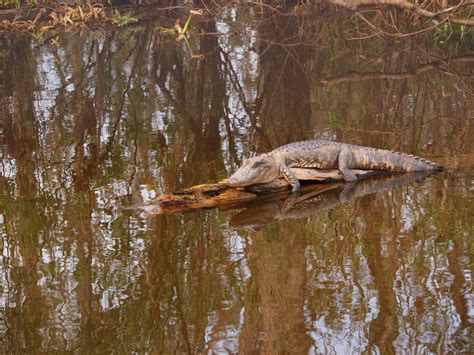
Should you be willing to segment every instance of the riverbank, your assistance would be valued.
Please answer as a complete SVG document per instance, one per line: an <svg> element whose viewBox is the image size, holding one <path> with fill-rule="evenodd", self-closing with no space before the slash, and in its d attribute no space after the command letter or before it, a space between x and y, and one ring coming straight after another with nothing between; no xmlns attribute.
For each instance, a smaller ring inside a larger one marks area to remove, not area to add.
<svg viewBox="0 0 474 355"><path fill-rule="evenodd" d="M193 9L215 18L222 10L236 1L215 1L210 4L204 1L184 1L180 4L172 6L153 0L147 2L139 1L108 1L104 3L73 0L64 2L28 0L16 0L8 4L0 5L0 37L27 33L36 37L48 31L58 33L74 31L101 26L113 26L120 27L137 23L151 17L163 17L178 20L176 28L179 36L180 20L185 22ZM464 35L469 32L473 25L472 15L474 8L474 0L461 0L454 5L429 1L419 6L407 1L389 0L359 0L355 1L337 0L317 1L275 1L270 3L261 1L237 1L240 5L245 5L257 8L259 14L265 17L269 14L311 14L331 8L343 13L372 29L373 35L403 36L431 32L444 32ZM417 29L400 27L397 17L398 13L409 19ZM174 24L165 23L163 29L173 31Z"/></svg>
<svg viewBox="0 0 474 355"><path fill-rule="evenodd" d="M43 33L47 31L64 32L80 30L91 27L107 25L122 26L137 22L143 17L144 10L137 7L125 6L105 6L99 3L83 5L61 3L52 5L39 5L17 8L6 8L0 9L0 35L7 36L14 34L21 34L28 33L33 35L39 33Z"/></svg>

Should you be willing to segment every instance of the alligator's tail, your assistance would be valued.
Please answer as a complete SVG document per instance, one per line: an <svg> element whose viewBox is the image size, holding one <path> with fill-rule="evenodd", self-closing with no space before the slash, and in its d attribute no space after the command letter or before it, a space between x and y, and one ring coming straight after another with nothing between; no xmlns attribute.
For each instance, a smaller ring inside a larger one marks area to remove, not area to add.
<svg viewBox="0 0 474 355"><path fill-rule="evenodd" d="M392 151L369 148L365 148L360 151L360 156L356 153L356 161L361 164L360 168L370 169L396 171L402 172L421 171L439 172L443 171L443 167L431 161L418 156Z"/></svg>

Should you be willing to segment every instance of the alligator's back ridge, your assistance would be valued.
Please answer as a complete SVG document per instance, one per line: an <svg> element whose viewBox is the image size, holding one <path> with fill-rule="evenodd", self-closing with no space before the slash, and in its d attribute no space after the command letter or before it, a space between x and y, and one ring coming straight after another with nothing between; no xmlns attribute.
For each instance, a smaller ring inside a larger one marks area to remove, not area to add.
<svg viewBox="0 0 474 355"><path fill-rule="evenodd" d="M333 145L345 145L349 146L350 144L341 143L341 142L322 140L309 140L305 141L300 141L287 144L279 147L271 151L271 153L288 152L290 152L296 149L313 149L326 146Z"/></svg>
<svg viewBox="0 0 474 355"><path fill-rule="evenodd" d="M352 168L385 170L392 171L429 171L438 172L443 171L443 167L431 161L421 157L396 151L392 151L332 141L322 140L309 140L291 143L277 148L270 152L271 155L278 156L286 156L291 158L297 155L304 158L307 154L308 160L304 161L306 167L312 166L309 161L314 154L314 150L319 149L326 149L334 148L338 149L347 148L352 152L353 164Z"/></svg>

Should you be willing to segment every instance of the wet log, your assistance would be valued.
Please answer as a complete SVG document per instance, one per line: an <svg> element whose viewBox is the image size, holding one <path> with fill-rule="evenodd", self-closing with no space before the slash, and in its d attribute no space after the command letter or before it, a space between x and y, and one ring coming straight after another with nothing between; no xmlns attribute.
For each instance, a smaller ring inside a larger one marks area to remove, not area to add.
<svg viewBox="0 0 474 355"><path fill-rule="evenodd" d="M167 214L187 211L195 209L205 209L233 205L240 205L246 202L256 199L259 195L279 192L289 190L290 186L286 179L280 178L269 183L252 185L246 187L238 188L229 186L225 180L218 183L197 185L171 194L164 194L140 207L140 209L150 213L163 213ZM292 170L296 177L303 182L315 183L340 181L344 179L338 170L325 170L294 168ZM358 179L362 179L379 174L378 172L370 170L355 170Z"/></svg>

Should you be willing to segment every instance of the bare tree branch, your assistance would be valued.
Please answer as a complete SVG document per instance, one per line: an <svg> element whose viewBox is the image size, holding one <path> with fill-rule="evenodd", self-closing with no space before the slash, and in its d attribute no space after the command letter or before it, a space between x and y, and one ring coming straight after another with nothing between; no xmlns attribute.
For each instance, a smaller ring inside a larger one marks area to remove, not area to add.
<svg viewBox="0 0 474 355"><path fill-rule="evenodd" d="M391 73L377 72L365 72L367 73L352 72L345 74L319 80L325 85L333 85L350 81L358 81L382 79L399 80L405 79L416 76L426 71L433 69L437 69L442 70L443 66L447 66L448 63L461 62L474 62L474 56L458 56L460 57L451 58L447 60L439 60L424 64L411 71Z"/></svg>
<svg viewBox="0 0 474 355"><path fill-rule="evenodd" d="M329 0L331 3L354 10L361 6L370 6L385 5L392 6L411 11L420 16L435 19L449 19L450 22L463 25L474 26L474 20L453 16L453 13L463 7L467 6L474 7L474 0L461 1L459 4L441 10L437 12L433 12L425 9L409 1L397 0Z"/></svg>

